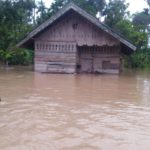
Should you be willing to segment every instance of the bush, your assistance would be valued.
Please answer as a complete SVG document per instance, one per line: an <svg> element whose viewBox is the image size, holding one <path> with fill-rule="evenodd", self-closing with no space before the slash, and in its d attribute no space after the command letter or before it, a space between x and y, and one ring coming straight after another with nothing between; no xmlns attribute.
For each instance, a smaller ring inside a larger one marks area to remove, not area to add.
<svg viewBox="0 0 150 150"><path fill-rule="evenodd" d="M149 68L150 66L150 49L141 49L143 50L138 50L132 54L132 55L128 57L124 57L124 66L127 68Z"/></svg>
<svg viewBox="0 0 150 150"><path fill-rule="evenodd" d="M12 51L8 51L0 50L0 61L5 62L3 63L8 64L10 60L11 60L13 56L13 52Z"/></svg>
<svg viewBox="0 0 150 150"><path fill-rule="evenodd" d="M137 68L146 68L150 67L150 49L146 49L144 50L138 51L131 56L132 63L132 67Z"/></svg>
<svg viewBox="0 0 150 150"><path fill-rule="evenodd" d="M28 65L33 63L33 51L27 49L21 48L14 48L10 50L0 50L0 61L4 62L5 64L14 65Z"/></svg>

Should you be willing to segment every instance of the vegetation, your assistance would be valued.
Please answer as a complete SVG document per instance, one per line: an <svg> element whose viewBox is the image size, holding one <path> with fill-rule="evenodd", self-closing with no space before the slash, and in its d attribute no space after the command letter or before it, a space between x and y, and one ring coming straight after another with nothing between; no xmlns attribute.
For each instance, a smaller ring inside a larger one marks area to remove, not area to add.
<svg viewBox="0 0 150 150"><path fill-rule="evenodd" d="M54 0L52 4L48 7L46 7L42 0L35 3L35 0L1 0L0 3L0 61L4 62L7 64L12 64L27 65L33 62L33 52L30 50L18 48L15 48L14 45L34 28L43 22L55 13L66 4L72 1L84 9L91 14L95 16L102 17L104 18L104 23L106 24L124 36L137 46L137 51L129 57L125 57L124 60L126 67L143 68L150 67L150 49L148 49L148 34L150 22L150 0L144 0L148 3L148 8L146 8L142 11L135 14L131 15L129 11L127 10L129 5L125 0L110 0L107 2L104 0Z"/></svg>
<svg viewBox="0 0 150 150"><path fill-rule="evenodd" d="M6 51L4 50L0 50L0 60L1 60L7 65L11 64L14 65L28 65L32 63L33 63L33 51L21 48L14 48Z"/></svg>

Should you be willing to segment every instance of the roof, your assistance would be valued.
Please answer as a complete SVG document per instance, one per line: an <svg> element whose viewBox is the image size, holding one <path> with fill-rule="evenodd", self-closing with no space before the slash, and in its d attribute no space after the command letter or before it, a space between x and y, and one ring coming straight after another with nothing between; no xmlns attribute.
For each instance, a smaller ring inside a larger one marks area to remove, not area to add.
<svg viewBox="0 0 150 150"><path fill-rule="evenodd" d="M82 9L78 6L71 2L71 3L68 4L59 11L49 19L43 23L31 32L21 41L17 44L18 47L21 46L27 42L31 39L32 39L39 33L49 26L63 15L68 12L68 11L73 10L80 15L85 18L90 22L99 28L103 30L118 40L126 46L133 50L134 52L136 49L136 47L131 43L120 35L115 32L109 27L102 23L95 17L91 15Z"/></svg>

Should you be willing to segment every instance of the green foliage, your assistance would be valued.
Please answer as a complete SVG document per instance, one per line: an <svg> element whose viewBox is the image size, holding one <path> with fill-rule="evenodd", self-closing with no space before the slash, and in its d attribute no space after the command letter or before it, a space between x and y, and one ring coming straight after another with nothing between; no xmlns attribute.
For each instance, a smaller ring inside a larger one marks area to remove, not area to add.
<svg viewBox="0 0 150 150"><path fill-rule="evenodd" d="M72 0L72 1L82 8L89 13L94 16L96 16L98 12L102 12L106 4L105 0L85 0L87 1L83 0Z"/></svg>
<svg viewBox="0 0 150 150"><path fill-rule="evenodd" d="M48 11L50 15L53 15L54 14L62 8L68 1L69 0L54 0L54 1Z"/></svg>
<svg viewBox="0 0 150 150"><path fill-rule="evenodd" d="M133 44L137 46L138 49L142 49L147 47L147 34L142 26L138 25L140 26L136 26L129 20L121 20L121 21L117 23L115 28L117 31L118 32L123 35L124 35L124 37L130 40Z"/></svg>
<svg viewBox="0 0 150 150"><path fill-rule="evenodd" d="M50 15L48 12L48 10L45 6L42 0L39 2L38 3L37 8L37 12L36 12L39 16L38 15L36 21L37 25L38 25L42 23L51 16Z"/></svg>
<svg viewBox="0 0 150 150"><path fill-rule="evenodd" d="M138 26L141 25L146 29L147 29L149 24L150 24L150 19L149 10L147 9L142 10L144 11L134 14L133 21L134 24Z"/></svg>
<svg viewBox="0 0 150 150"><path fill-rule="evenodd" d="M119 22L125 19L129 14L129 11L128 13L127 9L129 5L129 4L124 1L126 0L110 0L108 4L107 4L103 13L103 14L105 17L105 25L106 23L109 27L114 28L115 28L115 25Z"/></svg>
<svg viewBox="0 0 150 150"><path fill-rule="evenodd" d="M66 4L70 2L73 2L85 10L89 13L93 15L94 16L96 16L97 13L102 11L104 8L106 3L105 0L54 0L54 1L51 6L49 10L49 12L51 15L55 13Z"/></svg>
<svg viewBox="0 0 150 150"><path fill-rule="evenodd" d="M14 44L27 33L32 30L32 24L31 24L33 17L32 18L34 6L34 1L32 0L16 0L14 1L10 0L6 0L4 1L0 1L0 49L8 49L8 47Z"/></svg>
<svg viewBox="0 0 150 150"><path fill-rule="evenodd" d="M28 65L32 63L33 63L33 51L21 48L14 48L11 50L6 50L8 51L2 50L0 50L0 61L4 62L5 64L16 65Z"/></svg>
<svg viewBox="0 0 150 150"><path fill-rule="evenodd" d="M8 64L8 63L12 58L12 52L8 51L0 50L0 61L4 62L4 63Z"/></svg>
<svg viewBox="0 0 150 150"><path fill-rule="evenodd" d="M140 24L136 25L131 22L132 21L127 20L123 20L119 22L116 25L117 30L128 39L135 45L137 46L137 51L135 52L130 56L124 57L124 61L125 67L136 68L143 68L150 67L150 49L147 48L147 41L148 39L146 31L145 33L145 28L141 25Z"/></svg>
<svg viewBox="0 0 150 150"><path fill-rule="evenodd" d="M38 5L37 7L38 11L37 12L39 15L39 17L37 17L37 24L39 24L43 22L51 16L55 14L57 12L65 5L70 2L72 2L76 4L80 7L82 8L89 13L94 16L96 16L97 13L102 11L104 9L105 5L105 0L85 0L87 1L83 0L53 0L55 1L51 4L50 8L47 9L44 4L42 0L41 0Z"/></svg>
<svg viewBox="0 0 150 150"><path fill-rule="evenodd" d="M150 49L144 49L142 50L143 51L139 50L133 54L131 56L131 61L130 65L132 65L129 67L136 68L149 68L150 66Z"/></svg>

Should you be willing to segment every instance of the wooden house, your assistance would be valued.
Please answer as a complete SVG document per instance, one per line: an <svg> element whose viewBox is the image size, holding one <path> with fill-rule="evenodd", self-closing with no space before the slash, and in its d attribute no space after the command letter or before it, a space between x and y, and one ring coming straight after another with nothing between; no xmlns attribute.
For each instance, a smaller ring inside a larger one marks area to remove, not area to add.
<svg viewBox="0 0 150 150"><path fill-rule="evenodd" d="M35 55L34 61L35 71L51 73L80 73L84 72L89 73L119 73L122 67L121 62L122 55L128 55L132 52L136 50L135 46L121 36L116 33L110 28L102 23L96 18L92 16L76 5L72 3L69 3L57 13L30 33L29 33L27 37L20 42L17 46L27 48L34 49Z"/></svg>

